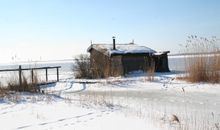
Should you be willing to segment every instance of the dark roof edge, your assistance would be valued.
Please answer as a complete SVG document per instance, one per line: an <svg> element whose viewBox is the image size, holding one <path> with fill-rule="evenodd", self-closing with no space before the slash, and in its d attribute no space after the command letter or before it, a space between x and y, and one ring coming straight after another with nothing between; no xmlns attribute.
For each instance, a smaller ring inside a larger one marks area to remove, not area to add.
<svg viewBox="0 0 220 130"><path fill-rule="evenodd" d="M139 55L143 55L141 56L145 55L148 56L154 54L152 53L126 53L122 54L116 53L115 54L111 54L111 56L116 56L123 55L121 56L128 55L132 55L134 56Z"/></svg>

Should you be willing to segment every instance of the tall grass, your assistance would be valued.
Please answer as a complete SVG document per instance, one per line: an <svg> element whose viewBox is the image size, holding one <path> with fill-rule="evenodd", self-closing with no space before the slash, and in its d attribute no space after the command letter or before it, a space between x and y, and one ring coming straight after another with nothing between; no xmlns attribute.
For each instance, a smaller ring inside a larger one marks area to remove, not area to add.
<svg viewBox="0 0 220 130"><path fill-rule="evenodd" d="M23 73L22 76L22 81L21 85L20 85L18 77L12 76L9 78L7 86L8 90L12 91L25 92L23 91L28 92L40 92L40 87L38 86L39 82L39 78L37 74L38 73L34 74L33 81L29 82L28 80L28 76L27 78Z"/></svg>
<svg viewBox="0 0 220 130"><path fill-rule="evenodd" d="M192 54L185 57L185 65L187 73L186 77L184 78L188 81L193 82L200 82L219 83L220 81L220 72L219 74L220 66L220 56L219 52L220 52L218 44L217 46L218 40L215 38L208 39L206 38L199 38L196 36L189 36L186 44L185 47L184 53Z"/></svg>
<svg viewBox="0 0 220 130"><path fill-rule="evenodd" d="M155 75L155 67L149 67L149 70L148 68L147 73L148 81L154 81L155 77L154 79Z"/></svg>
<svg viewBox="0 0 220 130"><path fill-rule="evenodd" d="M5 96L7 94L8 90L8 89L3 86L1 82L0 83L0 98Z"/></svg>

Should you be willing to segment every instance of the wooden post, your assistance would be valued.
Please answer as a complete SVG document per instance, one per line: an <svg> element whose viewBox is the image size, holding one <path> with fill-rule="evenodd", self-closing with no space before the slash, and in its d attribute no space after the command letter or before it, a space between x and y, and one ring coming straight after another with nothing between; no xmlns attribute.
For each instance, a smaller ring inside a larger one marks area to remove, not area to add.
<svg viewBox="0 0 220 130"><path fill-rule="evenodd" d="M31 74L32 84L34 81L34 73L32 68L31 70Z"/></svg>
<svg viewBox="0 0 220 130"><path fill-rule="evenodd" d="M19 65L19 86L21 89L22 85L22 72L21 65ZM20 88L17 88L17 92L19 89Z"/></svg>
<svg viewBox="0 0 220 130"><path fill-rule="evenodd" d="M59 67L55 68L57 69L57 83L59 80Z"/></svg>
<svg viewBox="0 0 220 130"><path fill-rule="evenodd" d="M46 67L45 71L46 69L46 82L48 82L48 69Z"/></svg>

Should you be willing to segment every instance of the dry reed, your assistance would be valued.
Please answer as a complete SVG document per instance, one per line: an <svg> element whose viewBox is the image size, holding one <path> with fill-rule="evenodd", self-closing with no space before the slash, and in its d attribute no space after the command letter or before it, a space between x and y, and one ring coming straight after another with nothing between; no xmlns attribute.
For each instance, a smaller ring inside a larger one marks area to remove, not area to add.
<svg viewBox="0 0 220 130"><path fill-rule="evenodd" d="M185 53L189 54L193 54L185 57L185 65L187 73L186 77L185 79L190 82L200 82L219 83L220 81L220 72L219 74L220 66L220 59L219 48L217 45L217 41L218 40L214 39L209 40L205 38L199 38L196 36L190 36L185 47Z"/></svg>
<svg viewBox="0 0 220 130"><path fill-rule="evenodd" d="M23 91L28 92L40 92L40 87L38 86L39 82L39 78L37 74L38 73L35 73L33 79L33 81L32 82L28 82L28 78L22 74L22 80L21 85L20 85L18 77L12 76L10 78L8 82L7 89L8 87L8 90L12 91L25 92Z"/></svg>

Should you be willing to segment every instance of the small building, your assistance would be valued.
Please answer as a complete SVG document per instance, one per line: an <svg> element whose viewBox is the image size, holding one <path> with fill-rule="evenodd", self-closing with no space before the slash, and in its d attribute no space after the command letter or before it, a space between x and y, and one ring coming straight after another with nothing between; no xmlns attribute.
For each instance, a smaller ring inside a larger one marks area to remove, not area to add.
<svg viewBox="0 0 220 130"><path fill-rule="evenodd" d="M140 46L133 43L125 44L117 44L115 43L115 39L113 36L113 44L91 44L87 50L90 54L91 71L94 78L102 78L112 76L121 76L133 71L137 71L141 70L146 72L150 70L152 71L152 70L156 72L169 72L168 62L168 58L167 53L168 55L169 51L161 52L157 52L154 50L150 48L144 46Z"/></svg>

